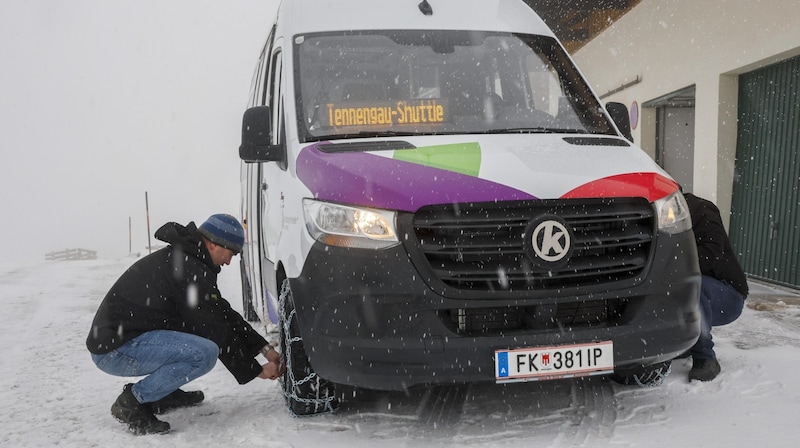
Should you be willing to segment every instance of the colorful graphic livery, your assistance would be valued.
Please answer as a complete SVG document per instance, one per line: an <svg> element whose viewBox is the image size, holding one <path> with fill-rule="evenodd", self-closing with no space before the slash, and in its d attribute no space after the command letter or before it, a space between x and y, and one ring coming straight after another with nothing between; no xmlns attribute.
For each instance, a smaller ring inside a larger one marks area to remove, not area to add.
<svg viewBox="0 0 800 448"><path fill-rule="evenodd" d="M278 331L288 370L282 382L289 410L300 415L334 410L341 399L361 389L401 390L435 384L547 380L606 374L625 384L655 384L669 372L670 360L693 345L699 333L699 271L689 215L679 186L631 141L626 108L620 104L601 104L550 30L523 2L515 0L437 0L398 2L293 0L282 4L259 59L242 128L242 214L247 237L241 264L245 316Z"/></svg>

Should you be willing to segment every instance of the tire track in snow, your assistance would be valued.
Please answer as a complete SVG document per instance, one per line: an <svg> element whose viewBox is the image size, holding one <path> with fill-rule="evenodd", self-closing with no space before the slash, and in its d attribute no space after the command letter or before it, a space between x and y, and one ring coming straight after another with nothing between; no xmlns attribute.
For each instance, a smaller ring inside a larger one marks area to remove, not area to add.
<svg viewBox="0 0 800 448"><path fill-rule="evenodd" d="M536 446L584 446L605 445L612 435L616 419L616 404L613 388L609 382L601 378L585 378L583 379L554 381L537 383L518 383L502 385L489 384L478 386L468 398L465 414L459 424L459 432L453 439L465 446L503 445Z"/></svg>
<svg viewBox="0 0 800 448"><path fill-rule="evenodd" d="M425 389L415 389L406 393L378 393L369 400L347 403L334 417L336 425L350 427L375 439L390 439L400 437L416 440L469 447L496 445L590 446L606 444L612 436L617 417L617 406L613 386L604 378L585 378L573 380L503 384L488 383L465 385L435 386Z"/></svg>
<svg viewBox="0 0 800 448"><path fill-rule="evenodd" d="M418 419L421 423L429 426L435 429L440 429L452 428L460 419L467 396L469 387L468 385L432 386L425 394L417 412Z"/></svg>
<svg viewBox="0 0 800 448"><path fill-rule="evenodd" d="M599 378L591 378L587 380L573 383L572 394L573 400L572 405L573 421L578 421L576 425L565 432L572 444L583 444L594 445L594 443L587 443L596 440L607 440L611 438L617 417L616 402L612 385L606 380Z"/></svg>

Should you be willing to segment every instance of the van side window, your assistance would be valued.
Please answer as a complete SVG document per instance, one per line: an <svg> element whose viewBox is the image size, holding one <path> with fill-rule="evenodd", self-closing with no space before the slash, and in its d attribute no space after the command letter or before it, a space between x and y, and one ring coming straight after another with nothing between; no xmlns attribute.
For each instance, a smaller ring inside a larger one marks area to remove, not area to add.
<svg viewBox="0 0 800 448"><path fill-rule="evenodd" d="M273 26L259 57L258 64L251 83L250 98L250 107L254 106L265 105L266 103L266 85L269 55L271 52L275 27Z"/></svg>
<svg viewBox="0 0 800 448"><path fill-rule="evenodd" d="M248 107L264 104L260 100L263 94L264 86L264 76L266 68L266 59L263 50L259 59L251 82L249 95L248 96Z"/></svg>
<svg viewBox="0 0 800 448"><path fill-rule="evenodd" d="M255 97L254 105L263 105L265 97L265 88L268 53L266 53L267 49L266 46L261 56L259 62L258 73L256 74L257 78L255 82L255 90L256 88L254 99Z"/></svg>
<svg viewBox="0 0 800 448"><path fill-rule="evenodd" d="M269 101L271 116L271 129L273 129L272 138L272 143L277 145L285 142L285 129L282 87L282 52L279 47L274 53L271 60L268 85ZM285 159L277 164L283 170L287 170L287 163Z"/></svg>

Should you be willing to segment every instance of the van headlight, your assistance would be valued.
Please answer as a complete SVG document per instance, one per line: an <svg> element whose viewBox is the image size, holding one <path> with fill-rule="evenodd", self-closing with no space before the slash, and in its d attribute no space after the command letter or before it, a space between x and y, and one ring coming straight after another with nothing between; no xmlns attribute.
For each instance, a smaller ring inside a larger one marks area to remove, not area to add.
<svg viewBox="0 0 800 448"><path fill-rule="evenodd" d="M395 224L396 212L367 208L352 207L309 199L303 200L306 227L313 238L325 244L342 247L372 249L384 249L399 244Z"/></svg>
<svg viewBox="0 0 800 448"><path fill-rule="evenodd" d="M669 234L675 234L687 231L692 228L692 223L691 218L686 201L682 193L679 191L654 202L657 212L659 230Z"/></svg>

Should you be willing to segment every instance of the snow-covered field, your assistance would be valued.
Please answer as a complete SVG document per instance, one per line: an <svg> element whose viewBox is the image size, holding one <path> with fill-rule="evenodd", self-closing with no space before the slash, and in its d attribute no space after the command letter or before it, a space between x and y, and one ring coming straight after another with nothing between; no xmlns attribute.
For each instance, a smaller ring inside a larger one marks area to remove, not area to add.
<svg viewBox="0 0 800 448"><path fill-rule="evenodd" d="M730 326L715 329L714 333L723 373L711 383L687 383L690 360L675 361L672 374L661 387L644 389L623 387L600 378L556 382L440 388L406 394L379 394L370 401L350 405L335 414L295 419L284 408L277 383L258 379L240 387L220 363L212 372L186 387L205 391L206 401L198 407L176 410L161 417L173 426L171 434L135 437L111 417L108 409L127 380L106 375L95 368L83 344L93 315L107 289L134 259L124 258L110 260L0 264L0 345L3 354L0 363L0 447L14 447L223 446L293 447L483 447L487 446L528 447L602 446L623 447L774 447L797 446L800 404L800 298L756 284L742 317ZM221 277L220 288L235 307L241 306L237 267L226 267Z"/></svg>

